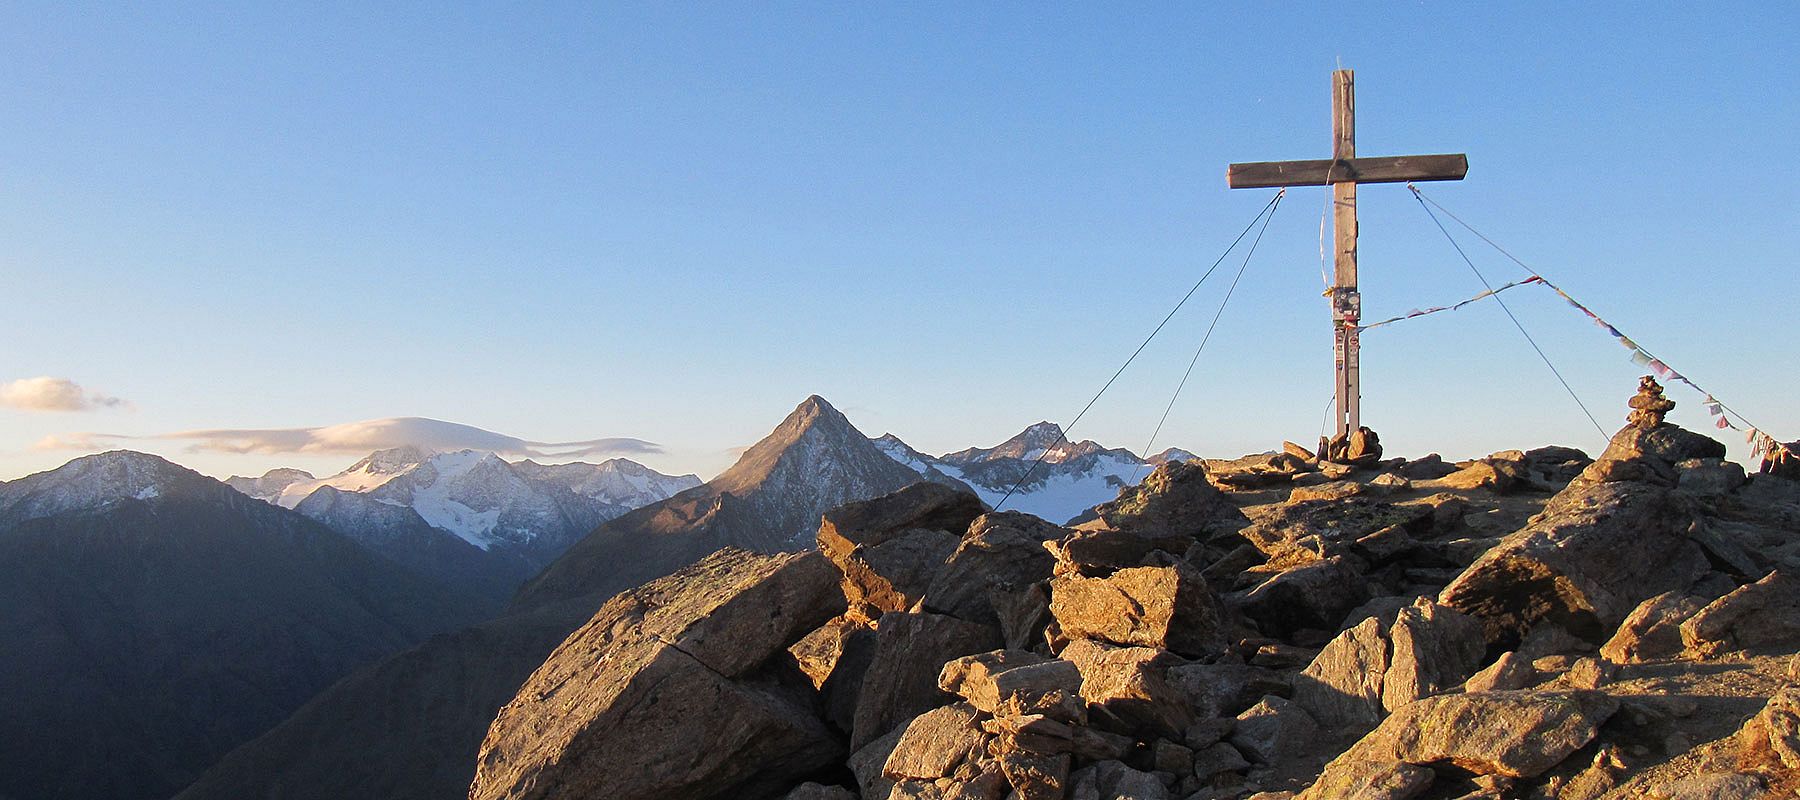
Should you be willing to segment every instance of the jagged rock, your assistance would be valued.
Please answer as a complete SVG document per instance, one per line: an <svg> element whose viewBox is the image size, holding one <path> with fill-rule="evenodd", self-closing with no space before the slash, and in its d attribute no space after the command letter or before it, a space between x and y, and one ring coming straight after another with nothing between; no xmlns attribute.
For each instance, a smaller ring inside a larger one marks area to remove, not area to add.
<svg viewBox="0 0 1800 800"><path fill-rule="evenodd" d="M858 695L851 732L851 749L858 749L914 716L948 702L952 697L939 689L936 681L945 663L961 656L996 649L1000 644L998 634L993 628L944 615L913 612L884 614L879 622L875 651Z"/></svg>
<svg viewBox="0 0 1800 800"><path fill-rule="evenodd" d="M1034 583L1012 592L990 592L989 597L993 611L997 619L1007 649L1026 649L1045 641L1045 629L1052 620L1046 583Z"/></svg>
<svg viewBox="0 0 1800 800"><path fill-rule="evenodd" d="M1716 772L1683 777L1647 790L1646 795L1651 800L1761 800L1772 796L1762 776L1746 773Z"/></svg>
<svg viewBox="0 0 1800 800"><path fill-rule="evenodd" d="M1790 685L1777 690L1759 713L1744 725L1737 735L1737 743L1744 761L1751 763L1770 762L1788 770L1800 769L1800 686Z"/></svg>
<svg viewBox="0 0 1800 800"><path fill-rule="evenodd" d="M840 786L828 786L813 782L807 782L796 787L784 796L784 800L858 800L857 793Z"/></svg>
<svg viewBox="0 0 1800 800"><path fill-rule="evenodd" d="M1201 537L1216 531L1233 529L1244 523L1244 517L1234 503L1208 481L1206 467L1200 462L1171 462L1160 465L1136 486L1122 489L1117 499L1096 507L1096 513L1112 528L1122 530L1155 529Z"/></svg>
<svg viewBox="0 0 1800 800"><path fill-rule="evenodd" d="M846 616L840 616L833 619L804 636L787 649L798 668L812 683L815 689L821 688L834 670L845 649L847 640L860 631L872 632L863 624Z"/></svg>
<svg viewBox="0 0 1800 800"><path fill-rule="evenodd" d="M995 717L982 722L983 729L996 735L998 746L1004 749L1028 750L1034 753L1050 755L1073 752L1076 728L1067 723L1042 715L1024 715Z"/></svg>
<svg viewBox="0 0 1800 800"><path fill-rule="evenodd" d="M1525 528L1508 536L1464 571L1442 591L1439 602L1482 620L1489 641L1515 640L1540 621L1550 621L1591 642L1600 643L1639 602L1662 592L1685 588L1709 570L1708 561L1687 535L1697 520L1693 508L1678 496L1657 487L1632 483L1574 484L1548 501L1543 511Z"/></svg>
<svg viewBox="0 0 1800 800"><path fill-rule="evenodd" d="M1530 778L1544 773L1593 739L1604 722L1617 710L1617 702L1598 692L1495 691L1470 694L1451 694L1422 699L1391 714L1380 726L1326 766L1306 797L1324 797L1319 788L1371 785L1377 772L1392 771L1395 762L1419 766L1447 763L1478 775L1497 775L1514 778Z"/></svg>
<svg viewBox="0 0 1800 800"><path fill-rule="evenodd" d="M1622 664L1631 664L1673 658L1680 655L1684 647L1680 625L1706 606L1705 600L1672 590L1641 602L1620 625L1615 633L1601 648L1601 654L1610 661Z"/></svg>
<svg viewBox="0 0 1800 800"><path fill-rule="evenodd" d="M1681 638L1688 653L1698 657L1712 657L1728 651L1780 644L1791 644L1800 640L1800 579L1793 578L1788 571L1776 570L1755 583L1743 586L1708 604L1680 625Z"/></svg>
<svg viewBox="0 0 1800 800"><path fill-rule="evenodd" d="M1299 444L1289 441L1282 441L1283 452L1301 461L1310 462L1317 459L1317 455L1312 451Z"/></svg>
<svg viewBox="0 0 1800 800"><path fill-rule="evenodd" d="M1391 712L1415 700L1453 688L1463 683L1479 667L1486 648L1479 622L1454 610L1421 598L1418 602L1400 611L1388 637L1391 644L1389 666L1382 681L1382 704Z"/></svg>
<svg viewBox="0 0 1800 800"><path fill-rule="evenodd" d="M1061 575L1051 582L1051 612L1065 637L1098 639L1118 644L1155 647L1194 657L1221 654L1225 645L1221 606L1198 571L1180 560L1169 565L1122 569L1103 579Z"/></svg>
<svg viewBox="0 0 1800 800"><path fill-rule="evenodd" d="M1335 556L1318 562L1282 572L1245 593L1231 596L1231 603L1246 617L1254 621L1265 635L1283 639L1299 629L1335 630L1348 612L1370 599L1371 593L1365 579L1347 564L1342 557Z"/></svg>
<svg viewBox="0 0 1800 800"><path fill-rule="evenodd" d="M1580 449L1558 446L1547 446L1523 452L1523 459L1529 472L1530 479L1535 487L1553 491L1559 490L1578 476L1594 460Z"/></svg>
<svg viewBox="0 0 1800 800"><path fill-rule="evenodd" d="M1151 773L1138 771L1118 761L1102 761L1076 771L1070 777L1069 800L1170 800L1170 795L1166 787Z"/></svg>
<svg viewBox="0 0 1800 800"><path fill-rule="evenodd" d="M1187 696L1169 683L1167 671L1177 660L1166 652L1144 647L1116 647L1088 640L1075 640L1063 650L1059 657L1076 666L1081 675L1081 696L1087 701L1090 720L1094 725L1128 734L1148 729L1166 737L1177 738L1196 720Z"/></svg>
<svg viewBox="0 0 1800 800"><path fill-rule="evenodd" d="M1684 460L1675 464L1677 476L1676 481L1677 488L1698 495L1713 497L1726 495L1740 487L1747 481L1747 475L1741 465L1718 458Z"/></svg>
<svg viewBox="0 0 1800 800"><path fill-rule="evenodd" d="M923 600L925 610L952 615L969 621L1001 627L1000 606L1016 612L1011 606L1027 587L1051 576L1054 561L1043 545L1070 534L1068 530L1021 512L996 512L982 515L969 526L968 531L924 593Z"/></svg>
<svg viewBox="0 0 1800 800"><path fill-rule="evenodd" d="M1765 454L1759 469L1760 473L1800 482L1800 454L1800 440L1777 445Z"/></svg>
<svg viewBox="0 0 1800 800"><path fill-rule="evenodd" d="M1327 729L1366 730L1375 726L1383 715L1382 695L1383 677L1388 671L1390 646L1387 627L1378 617L1372 616L1335 637L1294 680L1294 700Z"/></svg>
<svg viewBox="0 0 1800 800"><path fill-rule="evenodd" d="M827 720L842 730L850 730L863 676L874 657L877 635L872 627L847 615L835 618L806 635L787 649L795 664L813 685L821 697Z"/></svg>
<svg viewBox="0 0 1800 800"><path fill-rule="evenodd" d="M1256 705L1238 715L1237 722L1229 737L1229 743L1251 759L1264 764L1273 764L1306 751L1314 744L1319 732L1318 724L1305 709L1281 697L1268 696Z"/></svg>
<svg viewBox="0 0 1800 800"><path fill-rule="evenodd" d="M811 712L807 698L791 696L781 687L742 677L842 609L836 570L817 553L765 557L727 549L669 577L615 598L559 646L496 717L481 748L470 798L537 798L560 792L612 797L706 796L731 792L770 793L843 758L842 744Z"/></svg>
<svg viewBox="0 0 1800 800"><path fill-rule="evenodd" d="M820 551L842 570L845 595L852 607L866 609L860 613L871 617L883 612L907 610L920 599L929 583L957 547L961 533L984 510L978 497L932 482L919 482L891 494L834 508L824 514L817 535Z"/></svg>
<svg viewBox="0 0 1800 800"><path fill-rule="evenodd" d="M1071 662L1049 658L1025 651L998 650L992 652L958 658L944 665L937 682L941 689L961 696L977 709L999 717L1042 715L1054 719L1081 724L1086 722L1085 702L1080 694L1082 679L1081 671Z"/></svg>
<svg viewBox="0 0 1800 800"><path fill-rule="evenodd" d="M1473 675L1464 684L1464 693L1517 690L1529 687L1537 681L1538 675L1530 660L1522 657L1516 652L1509 651L1503 654L1492 664Z"/></svg>

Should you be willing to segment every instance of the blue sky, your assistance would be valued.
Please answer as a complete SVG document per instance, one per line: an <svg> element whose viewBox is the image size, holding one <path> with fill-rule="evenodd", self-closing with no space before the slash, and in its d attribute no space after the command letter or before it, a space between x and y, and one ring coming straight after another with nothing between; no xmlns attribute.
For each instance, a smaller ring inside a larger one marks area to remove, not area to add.
<svg viewBox="0 0 1800 800"><path fill-rule="evenodd" d="M1800 223L1800 64L1792 40L1800 5L1333 4L1323 7L968 8L968 4L663 4L583 6L86 7L61 4L0 7L0 299L7 317L0 381L57 376L124 402L71 413L0 408L0 479L50 467L81 452L33 445L84 431L146 436L197 429L322 427L386 417L433 417L543 443L635 436L664 450L632 456L664 470L715 473L810 392L828 397L870 435L891 431L930 453L995 443L1040 418L1067 421L1270 195L1224 188L1227 162L1329 156L1329 70L1357 69L1360 153L1468 152L1469 180L1423 188L1759 424L1800 439L1792 354ZM1329 324L1319 277L1320 188L1289 193L1159 442L1223 456L1316 438L1330 393ZM1364 416L1396 454L1470 455L1555 442L1597 449L1600 438L1496 307L1487 304L1366 334ZM1401 185L1363 190L1362 284L1368 318L1463 299L1481 288ZM1224 291L1215 276L1073 433L1140 450ZM1620 423L1638 372L1619 347L1540 288L1506 295L1608 430ZM189 452L191 439L129 442L219 476L288 464L333 472L354 454ZM1705 427L1697 396L1672 388L1676 422ZM1496 281L1523 274L1477 244L1468 250Z"/></svg>

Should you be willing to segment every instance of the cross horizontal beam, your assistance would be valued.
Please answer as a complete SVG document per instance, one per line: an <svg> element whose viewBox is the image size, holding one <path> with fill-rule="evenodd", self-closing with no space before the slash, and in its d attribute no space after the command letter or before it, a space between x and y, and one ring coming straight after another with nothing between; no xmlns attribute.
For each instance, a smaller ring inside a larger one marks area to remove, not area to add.
<svg viewBox="0 0 1800 800"><path fill-rule="evenodd" d="M1270 162L1233 163L1228 166L1228 183L1231 188L1251 188L1329 185L1339 183L1383 183L1417 181L1462 180L1467 173L1468 163L1465 154L1438 154L1432 155L1351 158L1339 161L1329 159Z"/></svg>

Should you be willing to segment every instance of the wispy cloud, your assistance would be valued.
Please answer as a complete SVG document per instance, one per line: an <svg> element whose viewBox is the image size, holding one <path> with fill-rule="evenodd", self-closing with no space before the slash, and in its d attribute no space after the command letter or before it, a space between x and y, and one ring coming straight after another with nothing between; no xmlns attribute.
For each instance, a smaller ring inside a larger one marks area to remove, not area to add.
<svg viewBox="0 0 1800 800"><path fill-rule="evenodd" d="M0 385L0 406L31 411L76 412L130 406L125 400L91 391L66 378L41 376L14 380Z"/></svg>
<svg viewBox="0 0 1800 800"><path fill-rule="evenodd" d="M397 417L310 428L225 429L190 430L150 436L132 436L98 433L78 433L47 437L33 446L38 449L100 449L127 440L189 441L188 450L242 454L364 454L374 450L410 446L442 451L468 449L543 458L561 458L662 453L661 445L639 439L622 437L556 442L532 441L463 424L418 417Z"/></svg>

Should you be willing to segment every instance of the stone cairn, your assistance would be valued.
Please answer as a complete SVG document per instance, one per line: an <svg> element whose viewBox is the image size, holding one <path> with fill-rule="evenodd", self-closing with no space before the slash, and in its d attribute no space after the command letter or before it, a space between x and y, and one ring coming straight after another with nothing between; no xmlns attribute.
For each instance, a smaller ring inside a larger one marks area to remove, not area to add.
<svg viewBox="0 0 1800 800"><path fill-rule="evenodd" d="M1646 375L1641 378L1638 390L1635 396L1631 398L1628 404L1631 409L1627 417L1628 425L1641 428L1652 428L1662 425L1667 412L1673 409L1676 404L1665 397L1662 385L1652 376Z"/></svg>

